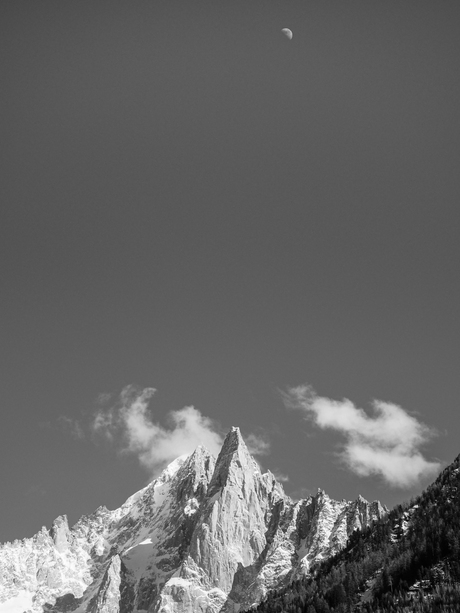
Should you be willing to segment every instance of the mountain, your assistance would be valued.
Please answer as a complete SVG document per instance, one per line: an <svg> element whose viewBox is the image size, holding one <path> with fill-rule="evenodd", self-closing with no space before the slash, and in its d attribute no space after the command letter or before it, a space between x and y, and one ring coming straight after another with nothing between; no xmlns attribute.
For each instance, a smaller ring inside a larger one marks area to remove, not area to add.
<svg viewBox="0 0 460 613"><path fill-rule="evenodd" d="M273 589L287 585L308 573L311 566L339 552L355 530L368 527L387 514L387 510L377 502L369 503L361 497L352 502L332 500L321 490L314 496L295 502L285 494L282 487L269 471L263 474L249 453L238 428L231 428L216 460L204 447L198 447L192 455L176 459L163 472L160 477L132 496L119 509L112 511L100 506L92 515L84 516L70 529L65 516L57 517L50 530L44 528L32 538L5 544L0 548L0 613L46 612L103 613L128 613L140 611L152 611L164 613L233 613L256 605Z"/></svg>
<svg viewBox="0 0 460 613"><path fill-rule="evenodd" d="M458 456L422 494L409 503L399 505L369 528L352 533L347 545L340 552L316 565L309 576L293 582L288 587L272 591L265 600L254 609L253 613L272 613L282 611L286 613L372 613L377 611L381 613L439 613L460 611L460 456Z"/></svg>

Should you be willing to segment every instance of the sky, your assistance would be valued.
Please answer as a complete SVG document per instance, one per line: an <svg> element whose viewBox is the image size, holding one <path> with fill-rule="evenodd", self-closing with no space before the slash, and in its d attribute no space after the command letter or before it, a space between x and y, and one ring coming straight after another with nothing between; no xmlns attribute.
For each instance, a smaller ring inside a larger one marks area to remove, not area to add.
<svg viewBox="0 0 460 613"><path fill-rule="evenodd" d="M168 461L202 443L216 453L227 430L238 425L262 467L278 474L288 494L298 498L323 489L333 498L380 500L389 507L417 495L460 451L459 433L460 181L460 3L446 0L283 0L80 2L2 0L0 7L0 284L0 369L2 396L0 439L0 542L31 536L63 513L72 524L101 505L114 509L153 478ZM294 33L291 41L280 31L288 26Z"/></svg>

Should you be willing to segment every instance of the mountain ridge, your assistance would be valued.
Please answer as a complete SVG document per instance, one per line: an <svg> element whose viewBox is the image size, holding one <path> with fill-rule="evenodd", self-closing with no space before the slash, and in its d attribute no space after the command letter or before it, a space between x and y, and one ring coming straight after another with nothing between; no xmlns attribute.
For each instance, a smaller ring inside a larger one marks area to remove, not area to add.
<svg viewBox="0 0 460 613"><path fill-rule="evenodd" d="M132 613L144 611L163 613L236 613L241 609L256 605L272 590L308 573L311 565L342 550L354 529L368 526L388 512L379 502L368 503L362 497L355 501L334 501L321 490L314 496L294 502L269 470L263 474L249 452L238 428L233 427L227 435L216 459L201 445L190 455L177 458L151 483L128 498L120 508L110 511L101 505L94 513L81 517L71 529L64 515L55 519L50 530L44 528L32 538L0 546L0 573L5 579L0 586L0 612L97 613Z"/></svg>

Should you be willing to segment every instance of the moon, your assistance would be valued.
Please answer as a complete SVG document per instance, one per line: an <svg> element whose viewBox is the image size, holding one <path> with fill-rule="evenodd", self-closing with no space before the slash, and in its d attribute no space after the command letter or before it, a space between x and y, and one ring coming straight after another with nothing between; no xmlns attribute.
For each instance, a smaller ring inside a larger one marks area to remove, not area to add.
<svg viewBox="0 0 460 613"><path fill-rule="evenodd" d="M288 28L284 28L281 30L284 35L290 40L293 38L293 31Z"/></svg>

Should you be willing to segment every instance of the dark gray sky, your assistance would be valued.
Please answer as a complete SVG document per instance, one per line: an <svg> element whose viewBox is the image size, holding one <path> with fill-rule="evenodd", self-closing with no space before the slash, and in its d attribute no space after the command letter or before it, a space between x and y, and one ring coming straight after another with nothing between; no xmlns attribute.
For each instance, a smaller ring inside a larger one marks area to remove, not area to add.
<svg viewBox="0 0 460 613"><path fill-rule="evenodd" d="M116 396L130 383L159 390L150 403L151 419L168 428L167 413L191 404L224 431L235 425L271 439L271 454L260 458L262 465L290 476L285 489L291 493L322 488L333 497L381 499L387 506L408 498L432 480L427 475L411 487L393 488L378 476L357 476L337 455L344 431L321 429L299 411L286 410L279 390L306 383L330 399L348 398L372 416L370 402L375 398L395 404L440 433L420 449L427 461L450 462L458 452L460 253L460 36L460 3L440 0L182 1L3 1L0 6L0 187L1 371L3 408L0 436L1 541L29 536L64 512L71 522L102 504L115 509L149 477L136 458L89 434L89 425L101 392ZM294 30L292 42L280 33L283 26Z"/></svg>

